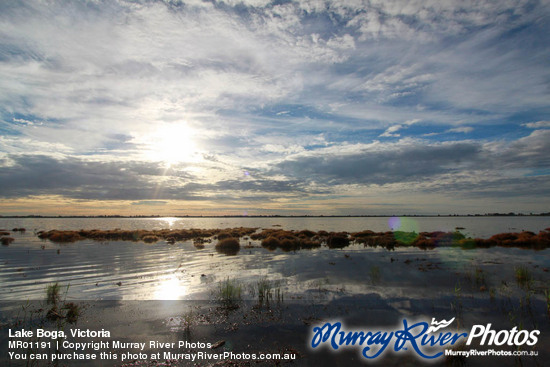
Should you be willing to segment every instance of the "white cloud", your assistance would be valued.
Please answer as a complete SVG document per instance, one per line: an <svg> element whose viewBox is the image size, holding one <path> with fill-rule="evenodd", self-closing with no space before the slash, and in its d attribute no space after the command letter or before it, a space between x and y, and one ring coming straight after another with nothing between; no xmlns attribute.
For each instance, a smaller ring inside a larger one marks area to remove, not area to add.
<svg viewBox="0 0 550 367"><path fill-rule="evenodd" d="M550 121L536 121L538 122L534 122L522 124L522 125L527 127L533 129L550 128Z"/></svg>
<svg viewBox="0 0 550 367"><path fill-rule="evenodd" d="M468 134L482 124L505 120L519 126L515 116L547 110L549 72L547 39L549 7L543 3L530 5L525 1L372 1L348 0L329 3L313 0L273 5L265 0L229 1L222 2L144 2L79 3L75 2L32 2L0 5L0 130L8 132L0 140L0 153L81 156L94 161L130 161L136 159L162 127L184 125L193 131L191 144L205 161L194 162L185 169L194 171L195 183L204 185L222 181L251 166L260 174L293 157L360 155L360 151L375 155L385 149L389 158L398 156L397 149L413 151L426 145L426 141L401 139L398 146L372 141L378 137L400 137L415 123L438 131ZM507 144L484 141L482 150L492 162L497 162L489 148L507 152L497 164L518 167L518 157L529 159L538 168L549 166L526 142L545 150L540 132ZM542 113L522 125L530 129L550 128L547 116ZM170 144L189 142L189 137L170 136ZM429 152L440 152L436 146L427 146ZM325 189L329 184L314 182Z"/></svg>
<svg viewBox="0 0 550 367"><path fill-rule="evenodd" d="M473 131L474 129L473 127L465 126L464 127L460 127L448 129L446 132L464 133L469 133Z"/></svg>
<svg viewBox="0 0 550 367"><path fill-rule="evenodd" d="M394 125L387 128L385 132L378 136L383 137L398 137L401 135L396 133L398 131L408 127L421 121L420 119L413 119L405 121L401 124Z"/></svg>

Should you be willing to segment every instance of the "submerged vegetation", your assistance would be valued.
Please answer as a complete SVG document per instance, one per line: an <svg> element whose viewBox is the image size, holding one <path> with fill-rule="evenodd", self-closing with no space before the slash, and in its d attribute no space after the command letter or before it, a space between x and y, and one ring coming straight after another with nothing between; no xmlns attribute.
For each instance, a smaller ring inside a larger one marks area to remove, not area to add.
<svg viewBox="0 0 550 367"><path fill-rule="evenodd" d="M170 244L180 241L193 241L196 246L202 248L205 242L211 242L212 238L218 240L216 248L222 251L227 250L238 251L240 238L249 236L251 240L261 241L261 246L270 250L280 249L284 251L292 251L315 248L325 245L330 248L344 248L352 244L362 244L366 247L381 247L391 250L397 247L415 247L423 249L431 249L439 247L460 247L464 249L485 248L496 246L525 248L538 250L550 247L550 230L546 229L537 234L529 231L524 231L517 233L505 233L497 234L487 239L473 238L467 237L459 231L449 232L438 231L428 232L412 232L396 231L376 232L369 230L351 233L303 230L297 231L278 228L263 229L239 227L222 229L202 229L122 230L118 229L110 230L86 230L72 231L54 230L37 232L40 239L47 239L53 242L64 243L88 239L99 241L140 241L151 243L163 240Z"/></svg>

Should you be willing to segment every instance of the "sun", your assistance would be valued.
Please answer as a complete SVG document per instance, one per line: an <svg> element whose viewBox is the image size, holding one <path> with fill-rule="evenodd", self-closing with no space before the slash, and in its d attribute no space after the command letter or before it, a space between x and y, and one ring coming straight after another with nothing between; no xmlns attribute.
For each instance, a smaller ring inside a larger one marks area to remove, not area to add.
<svg viewBox="0 0 550 367"><path fill-rule="evenodd" d="M199 156L197 147L195 142L196 132L186 122L179 122L177 123L165 124L158 127L147 137L147 144L146 155L149 160L156 161L161 161L169 165L181 162L192 162L197 161Z"/></svg>

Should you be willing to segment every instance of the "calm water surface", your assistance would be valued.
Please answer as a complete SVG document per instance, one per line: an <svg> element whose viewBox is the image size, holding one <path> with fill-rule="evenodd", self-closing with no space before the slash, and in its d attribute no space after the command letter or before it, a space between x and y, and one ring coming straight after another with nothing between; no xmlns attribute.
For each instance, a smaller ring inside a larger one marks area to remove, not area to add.
<svg viewBox="0 0 550 367"><path fill-rule="evenodd" d="M357 231L367 229L382 231L393 229L424 231L451 231L458 227L464 227L463 233L477 237L488 237L496 233L524 230L538 231L550 226L548 217L425 217L417 218L177 218L139 219L0 219L0 228L9 230L21 226L28 230L24 233L11 233L15 240L11 246L0 246L0 297L5 300L36 300L44 298L46 286L58 281L64 288L68 299L89 300L112 299L212 299L219 283L225 279L235 279L244 285L244 297L254 298L253 284L259 279L268 279L288 297L322 299L375 292L386 298L407 294L409 298L427 298L432 292L450 293L459 277L472 277L476 268L483 269L487 282L496 286L507 280L513 280L514 265L522 264L529 266L537 282L548 282L549 250L539 251L497 248L470 250L447 248L425 251L417 249L399 249L393 252L354 245L341 250L317 249L286 253L279 250L272 252L260 247L258 242L251 242L258 247L248 249L242 248L237 256L228 256L216 252L213 244L207 244L205 249L197 250L190 241L170 245L163 241L152 244L137 242L111 242L101 243L87 240L69 244L59 244L41 240L34 233L39 230L62 229L108 229L217 228L246 227L324 230L331 231ZM242 245L248 244L248 240L241 240Z"/></svg>

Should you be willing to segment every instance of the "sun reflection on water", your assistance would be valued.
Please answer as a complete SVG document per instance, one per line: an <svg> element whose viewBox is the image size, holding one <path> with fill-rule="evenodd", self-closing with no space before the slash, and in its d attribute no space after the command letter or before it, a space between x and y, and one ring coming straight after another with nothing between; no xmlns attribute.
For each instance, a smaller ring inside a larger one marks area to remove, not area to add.
<svg viewBox="0 0 550 367"><path fill-rule="evenodd" d="M179 218L170 217L165 217L167 218L162 218L162 221L166 222L166 223L170 229L173 225L178 219Z"/></svg>
<svg viewBox="0 0 550 367"><path fill-rule="evenodd" d="M176 276L174 275L170 277L161 281L161 282L156 288L154 295L154 299L161 300L175 300L182 299L186 295L188 291L187 286Z"/></svg>

